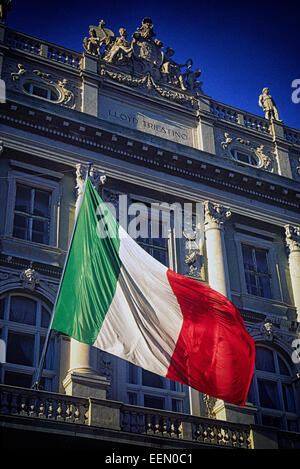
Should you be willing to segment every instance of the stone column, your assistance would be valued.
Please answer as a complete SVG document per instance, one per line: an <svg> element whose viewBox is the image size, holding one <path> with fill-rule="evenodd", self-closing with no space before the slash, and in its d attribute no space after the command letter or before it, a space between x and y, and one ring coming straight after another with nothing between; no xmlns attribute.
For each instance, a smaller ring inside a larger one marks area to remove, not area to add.
<svg viewBox="0 0 300 469"><path fill-rule="evenodd" d="M231 299L229 275L224 235L224 224L231 216L230 208L207 201L204 203L205 211L205 225L206 243L209 283L210 287L218 291L229 299ZM254 416L256 409L252 404L248 403L242 408L232 404L227 403L219 399L211 398L204 394L204 401L211 415L217 419L229 421L237 423L253 424L255 420Z"/></svg>
<svg viewBox="0 0 300 469"><path fill-rule="evenodd" d="M285 229L286 237L286 241L289 251L289 267L295 306L297 310L297 321L300 322L300 226L285 225Z"/></svg>
<svg viewBox="0 0 300 469"><path fill-rule="evenodd" d="M109 383L107 379L98 375L95 369L96 363L96 356L97 350L89 345L79 342L71 337L70 344L70 362L68 374L63 382L66 394L75 396L101 398L106 398L106 393ZM76 187L77 191L76 210L75 216L77 216L80 206L83 193L84 183L86 173L86 169L84 165L78 164L76 167ZM106 176L95 168L91 168L90 173L90 178L93 184L97 191L99 186L105 182Z"/></svg>
<svg viewBox="0 0 300 469"><path fill-rule="evenodd" d="M229 276L226 253L224 235L224 223L230 218L231 214L230 209L221 205L208 201L204 202L205 212L205 224L206 244L208 267L209 286L221 293L225 296L230 299L231 296L230 291Z"/></svg>

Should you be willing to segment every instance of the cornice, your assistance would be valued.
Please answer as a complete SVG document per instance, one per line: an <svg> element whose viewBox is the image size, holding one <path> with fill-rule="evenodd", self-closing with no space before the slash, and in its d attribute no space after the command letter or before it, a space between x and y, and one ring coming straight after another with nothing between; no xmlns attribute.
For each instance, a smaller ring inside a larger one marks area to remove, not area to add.
<svg viewBox="0 0 300 469"><path fill-rule="evenodd" d="M171 151L169 143L161 139L155 140L161 143L160 147L143 142L135 139L131 132L127 137L125 132L121 135L99 127L100 120L95 118L95 125L88 124L70 119L70 112L69 117L51 114L45 110L34 110L27 105L7 103L1 107L0 113L3 122L9 126L54 140L95 152L104 154L111 158L128 162L138 167L144 167L167 174L171 174L180 178L200 183L227 192L297 212L300 208L300 191L296 183L272 174L258 176L250 174L246 169L243 173L242 168L227 167L220 157L191 149L190 156L185 153L187 148L184 147L175 154ZM179 145L175 148L180 149Z"/></svg>

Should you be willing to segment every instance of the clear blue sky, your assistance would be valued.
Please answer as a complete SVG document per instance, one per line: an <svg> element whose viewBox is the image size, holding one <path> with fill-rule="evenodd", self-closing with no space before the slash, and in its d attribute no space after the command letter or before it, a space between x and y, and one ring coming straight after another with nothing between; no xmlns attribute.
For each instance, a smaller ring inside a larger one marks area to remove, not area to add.
<svg viewBox="0 0 300 469"><path fill-rule="evenodd" d="M292 89L291 84L294 79L300 79L300 0L285 0L278 2L268 0L260 1L209 0L204 2L189 0L174 1L142 0L108 0L104 1L86 0L81 2L68 0L36 1L13 0L13 6L7 20L8 26L12 28L81 52L83 38L88 35L89 25L98 25L100 19L104 19L107 27L117 33L120 27L126 27L130 36L141 23L143 17L149 17L153 20L156 37L175 50L174 59L183 64L187 58L193 58L194 68L202 68L203 92L220 102L263 116L263 111L258 105L258 98L263 87L268 86L277 106L280 117L285 124L300 130L300 104L294 104L291 99Z"/></svg>

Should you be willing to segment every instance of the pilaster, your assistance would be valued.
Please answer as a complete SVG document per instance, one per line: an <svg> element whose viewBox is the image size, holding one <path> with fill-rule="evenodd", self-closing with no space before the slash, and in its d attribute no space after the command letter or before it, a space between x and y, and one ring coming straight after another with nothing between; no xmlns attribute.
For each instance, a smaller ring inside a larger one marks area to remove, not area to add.
<svg viewBox="0 0 300 469"><path fill-rule="evenodd" d="M81 67L82 71L81 75L82 79L82 112L98 117L98 100L99 102L98 93L98 80L94 77L97 73L98 62L96 58L92 56L88 56L87 54L83 54L81 62Z"/></svg>
<svg viewBox="0 0 300 469"><path fill-rule="evenodd" d="M210 105L209 98L203 97L199 97L199 123L198 132L200 143L200 149L207 152L214 154L216 153L215 143L214 128L214 121L210 113Z"/></svg>
<svg viewBox="0 0 300 469"><path fill-rule="evenodd" d="M279 173L281 175L289 178L293 178L288 149L284 140L284 131L283 122L272 119L271 121L270 128L271 134L273 138L273 141L277 158Z"/></svg>

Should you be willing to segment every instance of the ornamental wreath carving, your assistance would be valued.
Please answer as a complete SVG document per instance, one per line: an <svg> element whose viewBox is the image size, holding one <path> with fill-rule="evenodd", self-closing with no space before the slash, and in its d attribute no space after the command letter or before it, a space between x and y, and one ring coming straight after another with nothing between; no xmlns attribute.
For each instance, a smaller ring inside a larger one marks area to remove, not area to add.
<svg viewBox="0 0 300 469"><path fill-rule="evenodd" d="M182 65L174 60L175 51L170 46L165 47L160 39L157 39L151 18L144 18L140 27L139 26L129 39L127 30L121 26L119 30L119 35L115 35L111 30L107 28L104 20L100 21L98 26L89 26L89 37L84 38L83 45L85 52L99 58L100 64L100 74L133 86L147 86L147 90L152 89L168 99L179 100L178 96L174 91L178 91L180 96L183 92L187 96L197 97L202 94L202 83L199 79L202 72L200 68L192 70L193 62L190 57ZM187 98L185 104L195 106L195 101Z"/></svg>

